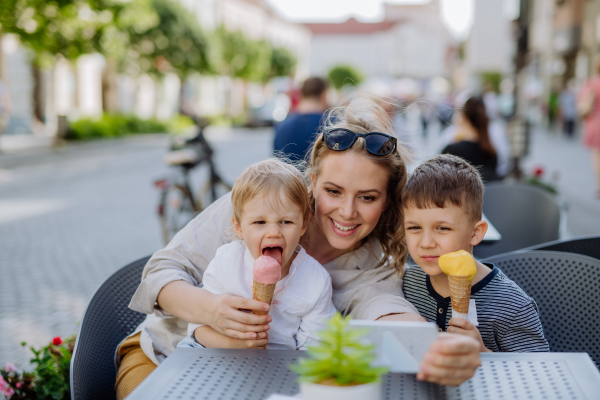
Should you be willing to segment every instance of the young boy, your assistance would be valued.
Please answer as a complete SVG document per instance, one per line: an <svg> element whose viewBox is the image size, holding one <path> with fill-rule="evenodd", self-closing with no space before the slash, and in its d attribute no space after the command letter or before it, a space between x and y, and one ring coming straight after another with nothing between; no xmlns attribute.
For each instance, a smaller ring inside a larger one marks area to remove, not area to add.
<svg viewBox="0 0 600 400"><path fill-rule="evenodd" d="M482 352L549 352L549 346L544 336L535 301L509 279L494 265L476 261L477 271L472 283L471 299L475 301L475 310L469 310L469 316L475 311L479 327L464 319L452 318L450 291L447 277L441 270L438 264L439 257L447 253L463 250L472 253L473 246L479 244L487 231L487 223L481 219L484 187L477 170L461 158L449 155L439 155L425 162L415 170L404 189L402 199L406 239L409 253L418 266L407 268L404 277L403 288L406 299L410 301L424 318L437 324L439 330L468 335L480 342Z"/></svg>
<svg viewBox="0 0 600 400"><path fill-rule="evenodd" d="M215 294L230 294L252 298L254 259L266 254L277 259L282 268L280 278L276 285L269 313L272 319L268 333L267 349L304 349L306 345L318 342L317 332L325 327L325 322L336 312L332 300L332 283L328 272L298 244L308 225L311 214L308 192L302 174L294 167L273 158L252 165L245 170L235 182L232 192L233 215L232 219L234 234L241 239L220 247L203 276L203 288ZM189 324L188 335L178 346L203 347L236 347L244 342L221 335L208 326Z"/></svg>

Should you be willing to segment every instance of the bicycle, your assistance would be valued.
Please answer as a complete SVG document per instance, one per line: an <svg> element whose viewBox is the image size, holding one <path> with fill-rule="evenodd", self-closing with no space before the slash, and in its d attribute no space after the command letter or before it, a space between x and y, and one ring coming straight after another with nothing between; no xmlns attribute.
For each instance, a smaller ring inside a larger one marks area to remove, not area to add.
<svg viewBox="0 0 600 400"><path fill-rule="evenodd" d="M213 158L213 150L204 136L204 130L207 125L203 120L197 121L198 132L196 136L187 140L177 137L172 141L171 150L165 157L165 162L172 167L176 167L177 172L167 177L154 181L154 186L160 190L159 203L157 211L161 225L163 239L166 244L189 222L204 209L204 204L211 203L232 189L231 185L225 182L217 172ZM194 193L190 181L190 171L204 164L209 168L209 178L206 183L198 192Z"/></svg>

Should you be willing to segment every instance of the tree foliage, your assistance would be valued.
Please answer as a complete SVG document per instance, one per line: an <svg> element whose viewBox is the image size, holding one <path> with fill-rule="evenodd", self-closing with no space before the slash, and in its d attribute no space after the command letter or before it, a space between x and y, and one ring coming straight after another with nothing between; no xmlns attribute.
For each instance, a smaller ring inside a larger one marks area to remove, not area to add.
<svg viewBox="0 0 600 400"><path fill-rule="evenodd" d="M176 72L181 78L193 72L220 74L255 82L264 82L273 77L292 74L297 61L288 49L273 46L265 40L248 39L241 31L229 31L220 26L209 36L204 33L194 15L187 10L176 0L0 0L0 31L17 34L22 44L31 50L38 65L50 65L58 54L72 61L85 54L98 52L115 61L118 68L131 74Z"/></svg>
<svg viewBox="0 0 600 400"><path fill-rule="evenodd" d="M289 76L293 74L297 63L297 59L291 51L284 47L274 47L271 53L271 68L270 75L271 77L282 76Z"/></svg>
<svg viewBox="0 0 600 400"><path fill-rule="evenodd" d="M352 66L345 65L341 65L335 67L330 70L328 76L329 80L336 89L340 89L346 85L357 85L361 83L363 79L362 74Z"/></svg>

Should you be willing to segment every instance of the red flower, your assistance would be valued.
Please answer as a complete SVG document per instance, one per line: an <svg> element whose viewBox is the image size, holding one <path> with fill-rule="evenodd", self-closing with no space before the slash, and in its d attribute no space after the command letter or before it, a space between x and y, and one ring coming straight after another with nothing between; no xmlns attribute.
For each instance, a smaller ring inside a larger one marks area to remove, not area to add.
<svg viewBox="0 0 600 400"><path fill-rule="evenodd" d="M62 337L54 337L52 341L53 346L54 345L58 345L57 346L62 344L63 342L61 338Z"/></svg>
<svg viewBox="0 0 600 400"><path fill-rule="evenodd" d="M544 174L544 171L543 167L539 166L537 166L533 171L533 176L539 178Z"/></svg>

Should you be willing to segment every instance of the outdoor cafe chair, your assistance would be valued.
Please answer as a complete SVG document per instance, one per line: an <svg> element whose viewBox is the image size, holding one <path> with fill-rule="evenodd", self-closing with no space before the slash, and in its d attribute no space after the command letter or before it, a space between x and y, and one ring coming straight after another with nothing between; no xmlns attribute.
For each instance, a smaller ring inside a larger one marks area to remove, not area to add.
<svg viewBox="0 0 600 400"><path fill-rule="evenodd" d="M516 183L492 182L486 185L483 204L483 212L502 236L498 242L481 244L474 247L474 256L479 259L516 250L559 239L559 234L561 227L561 210L555 198L544 190L528 184Z"/></svg>
<svg viewBox="0 0 600 400"><path fill-rule="evenodd" d="M600 260L578 254L550 251L516 251L487 258L481 261L493 263L509 278L519 285L526 293L536 301L545 336L552 352L587 352L596 364L600 368L600 326L597 322L600 318L600 273Z"/></svg>
<svg viewBox="0 0 600 400"><path fill-rule="evenodd" d="M545 243L527 248L522 250L542 250L566 252L579 254L595 258L600 260L600 236L583 236L579 237Z"/></svg>
<svg viewBox="0 0 600 400"><path fill-rule="evenodd" d="M114 389L116 373L114 358L116 347L123 339L133 332L138 325L145 319L146 315L129 309L128 305L140 282L143 269L150 256L138 260L120 269L111 276L99 287L88 305L81 322L71 362L70 378L71 384L71 400L115 399L116 395Z"/></svg>

